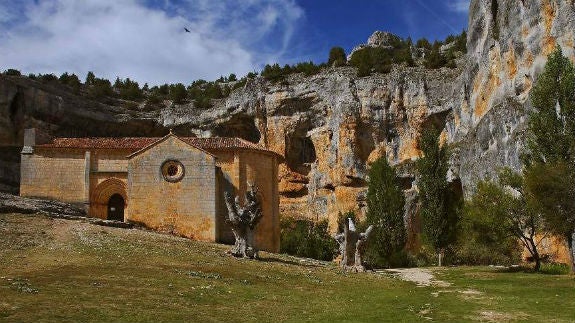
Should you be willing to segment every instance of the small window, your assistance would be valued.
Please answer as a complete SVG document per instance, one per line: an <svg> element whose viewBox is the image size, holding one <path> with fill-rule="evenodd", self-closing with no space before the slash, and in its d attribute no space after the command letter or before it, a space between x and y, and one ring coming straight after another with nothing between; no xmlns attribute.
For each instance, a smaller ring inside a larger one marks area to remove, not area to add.
<svg viewBox="0 0 575 323"><path fill-rule="evenodd" d="M167 160L162 164L161 168L161 172L163 177L166 181L174 183L179 181L183 178L185 174L185 170L183 164L176 160Z"/></svg>

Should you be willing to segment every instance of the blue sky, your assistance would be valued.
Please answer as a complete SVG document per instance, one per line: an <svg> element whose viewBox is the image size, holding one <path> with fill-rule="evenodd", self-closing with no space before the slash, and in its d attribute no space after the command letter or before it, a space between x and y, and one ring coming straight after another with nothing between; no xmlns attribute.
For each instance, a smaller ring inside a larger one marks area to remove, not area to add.
<svg viewBox="0 0 575 323"><path fill-rule="evenodd" d="M302 61L324 62L331 47L340 46L348 52L355 46L364 42L376 30L389 31L403 37L411 36L413 40L423 37L434 40L458 33L467 28L467 15L469 0L358 0L354 1L298 0L0 0L0 70L15 68L25 73L54 73L58 75L66 71L76 73L82 78L91 70L98 76L110 79L130 77L141 83L157 84L181 82L185 84L200 78L212 80L232 72L240 76L250 71L258 71L267 63L291 64Z"/></svg>

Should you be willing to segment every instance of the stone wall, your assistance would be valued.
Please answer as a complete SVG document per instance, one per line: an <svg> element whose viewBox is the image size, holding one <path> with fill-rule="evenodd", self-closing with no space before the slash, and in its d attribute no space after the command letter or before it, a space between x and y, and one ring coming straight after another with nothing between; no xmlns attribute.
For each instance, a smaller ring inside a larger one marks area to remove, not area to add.
<svg viewBox="0 0 575 323"><path fill-rule="evenodd" d="M219 217L225 221L227 217L227 210L223 196L225 191L240 197L240 203L244 202L245 193L249 188L249 184L256 185L259 189L259 194L263 215L255 234L256 244L259 249L278 253L280 240L279 231L279 198L277 176L278 163L275 156L268 153L245 151L212 151L217 157L217 165L220 170L218 181L218 207ZM232 243L234 238L228 225L221 226L220 238L223 242Z"/></svg>
<svg viewBox="0 0 575 323"><path fill-rule="evenodd" d="M217 224L216 217L216 171L214 157L187 144L174 136L170 136L162 141L130 158L128 166L128 194L129 198L126 216L127 220L141 223L153 229L184 236L197 240L216 241ZM163 163L169 159L181 162L185 169L185 174L179 182L169 182L165 180L160 169Z"/></svg>
<svg viewBox="0 0 575 323"><path fill-rule="evenodd" d="M83 204L86 200L86 184L85 154L84 150L72 149L42 149L36 148L33 154L22 154L21 169L20 195L24 197L34 197L52 199L72 203Z"/></svg>
<svg viewBox="0 0 575 323"><path fill-rule="evenodd" d="M279 228L279 199L277 177L277 166L275 158L269 155L256 152L243 151L238 153L240 170L240 182L238 194L244 198L246 190L249 190L248 184L256 185L259 189L258 197L261 203L263 216L256 229L255 241L258 248L270 251L279 252L280 235Z"/></svg>

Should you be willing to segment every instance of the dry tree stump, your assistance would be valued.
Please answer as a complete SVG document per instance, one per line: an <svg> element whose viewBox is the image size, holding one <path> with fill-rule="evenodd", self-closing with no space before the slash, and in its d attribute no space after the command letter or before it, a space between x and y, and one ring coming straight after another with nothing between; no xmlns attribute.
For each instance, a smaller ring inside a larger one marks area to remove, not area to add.
<svg viewBox="0 0 575 323"><path fill-rule="evenodd" d="M256 186L249 184L250 188L245 195L245 204L242 208L237 195L234 200L229 192L225 192L225 200L228 211L228 217L225 221L230 225L235 238L235 243L230 252L233 256L247 258L257 258L258 252L254 244L254 234L255 228L263 215L260 203L257 196L258 190Z"/></svg>
<svg viewBox="0 0 575 323"><path fill-rule="evenodd" d="M340 265L343 269L356 272L363 272L365 269L362 264L362 255L365 248L365 244L373 227L371 224L364 233L358 232L352 219L348 218L344 227L344 232L338 234L333 238L339 243L339 250L342 256L342 259Z"/></svg>

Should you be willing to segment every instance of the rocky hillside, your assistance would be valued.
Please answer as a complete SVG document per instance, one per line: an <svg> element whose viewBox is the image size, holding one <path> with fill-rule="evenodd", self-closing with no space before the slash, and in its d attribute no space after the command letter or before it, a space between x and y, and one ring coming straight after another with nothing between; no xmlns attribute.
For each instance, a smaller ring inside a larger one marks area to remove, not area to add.
<svg viewBox="0 0 575 323"><path fill-rule="evenodd" d="M507 165L519 170L525 119L530 108L529 92L549 53L558 45L574 60L575 5L572 0L542 0L522 1L500 0L471 0L467 45L468 55L459 59L458 68L430 70L420 67L394 66L390 73L358 77L356 69L349 67L328 68L316 75L306 77L301 74L291 74L284 82L272 83L260 78L248 81L245 86L232 92L229 97L217 101L212 108L205 110L196 109L191 105L170 105L151 111L124 108L121 100L100 103L21 77L0 76L0 141L2 145L0 177L5 185L14 186L18 181L17 147L21 144L22 130L27 127L38 127L55 136L143 136L164 134L171 127L180 135L215 136L238 136L258 143L285 156L286 160L280 170L281 213L287 215L334 219L339 211L363 210L366 187L366 172L368 163L385 154L393 164L399 165L404 188L410 193L414 176L411 165L419 156L417 141L421 133L433 125L444 129L442 138L454 148L450 179L465 195L472 190L477 179L492 176L499 166ZM385 41L378 32L371 39L383 39L380 43L369 41L368 46L385 46Z"/></svg>

